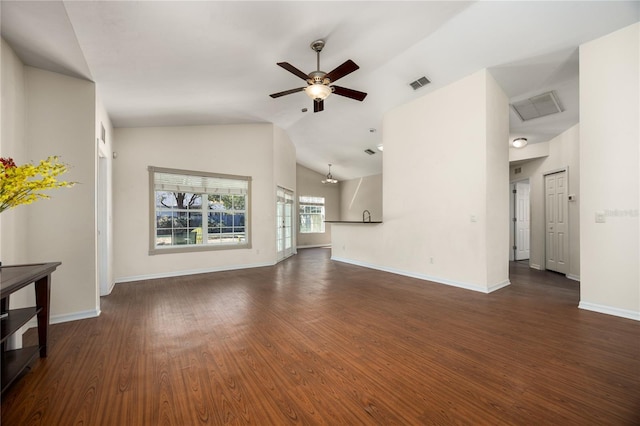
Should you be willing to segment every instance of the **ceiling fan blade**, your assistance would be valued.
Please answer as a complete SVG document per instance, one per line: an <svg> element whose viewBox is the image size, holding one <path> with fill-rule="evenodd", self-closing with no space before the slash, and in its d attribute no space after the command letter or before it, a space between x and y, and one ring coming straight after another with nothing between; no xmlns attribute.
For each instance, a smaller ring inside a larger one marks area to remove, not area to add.
<svg viewBox="0 0 640 426"><path fill-rule="evenodd" d="M333 89L333 93L339 95L347 97L359 101L363 101L367 95L366 93L351 89L338 86L331 86Z"/></svg>
<svg viewBox="0 0 640 426"><path fill-rule="evenodd" d="M351 60L348 60L333 70L329 72L326 76L330 81L330 82L334 82L343 77L359 69L359 66Z"/></svg>
<svg viewBox="0 0 640 426"><path fill-rule="evenodd" d="M324 101L322 100L318 100L320 101L314 101L314 113L316 112L320 112L324 110Z"/></svg>
<svg viewBox="0 0 640 426"><path fill-rule="evenodd" d="M292 65L286 62L280 62L276 64L288 71L304 80L310 79L309 78L309 76L303 72Z"/></svg>
<svg viewBox="0 0 640 426"><path fill-rule="evenodd" d="M275 98L276 98L294 93L296 93L304 90L305 88L306 87L301 87L299 88L291 89L289 90L276 93L269 95L270 97Z"/></svg>

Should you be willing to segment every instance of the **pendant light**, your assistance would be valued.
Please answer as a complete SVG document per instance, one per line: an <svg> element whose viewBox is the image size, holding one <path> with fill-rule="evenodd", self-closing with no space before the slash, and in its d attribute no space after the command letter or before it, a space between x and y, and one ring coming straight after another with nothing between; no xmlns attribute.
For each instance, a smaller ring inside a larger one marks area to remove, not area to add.
<svg viewBox="0 0 640 426"><path fill-rule="evenodd" d="M329 172L326 176L326 179L322 180L321 182L324 184L337 184L338 182L338 180L334 179L331 173L331 168L332 164L328 164L329 168Z"/></svg>

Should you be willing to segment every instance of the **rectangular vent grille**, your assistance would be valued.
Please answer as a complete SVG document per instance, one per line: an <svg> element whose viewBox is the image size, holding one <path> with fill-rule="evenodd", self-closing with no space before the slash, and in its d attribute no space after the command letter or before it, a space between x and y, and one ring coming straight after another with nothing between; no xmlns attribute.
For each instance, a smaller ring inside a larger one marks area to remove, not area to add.
<svg viewBox="0 0 640 426"><path fill-rule="evenodd" d="M519 116L522 121L526 121L545 116L562 112L562 108L558 99L555 93L553 91L532 97L528 99L510 104L516 114Z"/></svg>
<svg viewBox="0 0 640 426"><path fill-rule="evenodd" d="M518 167L514 169L514 174L520 174L522 171L521 167ZM514 191L515 193L515 190Z"/></svg>
<svg viewBox="0 0 640 426"><path fill-rule="evenodd" d="M410 83L410 86L415 90L416 90L424 86L425 86L431 82L427 77L424 76Z"/></svg>
<svg viewBox="0 0 640 426"><path fill-rule="evenodd" d="M376 152L371 149L365 149L364 152L370 155L376 154L374 153Z"/></svg>

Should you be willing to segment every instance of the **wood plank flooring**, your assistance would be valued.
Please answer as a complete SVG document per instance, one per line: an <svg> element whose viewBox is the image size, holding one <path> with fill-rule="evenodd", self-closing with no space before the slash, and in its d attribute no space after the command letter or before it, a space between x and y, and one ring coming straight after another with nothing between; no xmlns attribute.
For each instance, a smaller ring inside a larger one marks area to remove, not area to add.
<svg viewBox="0 0 640 426"><path fill-rule="evenodd" d="M9 389L2 399L2 425L245 425L323 424L330 425L502 424L525 425L640 425L640 323L578 309L579 284L556 274L532 270L524 264L512 264L510 275L512 285L488 295L331 261L328 249L307 249L276 266L116 285L112 294L103 298L101 317L51 326L49 358L34 361L31 371Z"/></svg>

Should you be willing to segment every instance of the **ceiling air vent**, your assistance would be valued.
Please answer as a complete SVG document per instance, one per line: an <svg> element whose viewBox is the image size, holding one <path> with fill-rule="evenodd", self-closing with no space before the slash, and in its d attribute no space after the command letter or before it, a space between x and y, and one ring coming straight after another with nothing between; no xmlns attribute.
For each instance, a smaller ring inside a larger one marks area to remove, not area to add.
<svg viewBox="0 0 640 426"><path fill-rule="evenodd" d="M415 90L416 90L424 86L425 86L431 82L427 77L424 76L410 83L410 86Z"/></svg>
<svg viewBox="0 0 640 426"><path fill-rule="evenodd" d="M370 155L376 154L374 153L376 152L371 149L365 149L364 152Z"/></svg>
<svg viewBox="0 0 640 426"><path fill-rule="evenodd" d="M515 102L510 105L523 122L525 121L561 112L563 112L559 101L554 91L550 91L519 102Z"/></svg>

